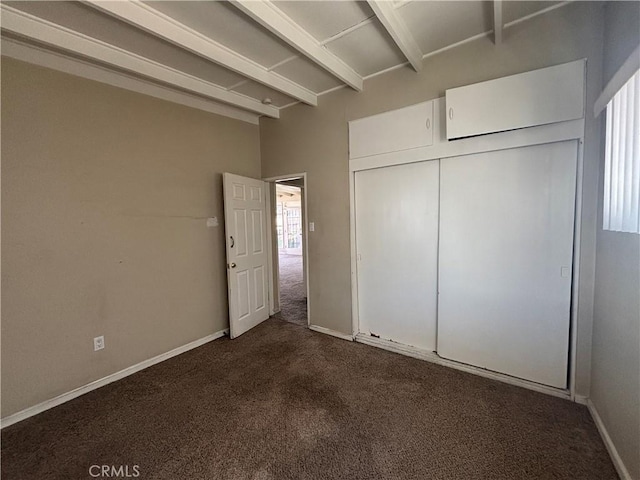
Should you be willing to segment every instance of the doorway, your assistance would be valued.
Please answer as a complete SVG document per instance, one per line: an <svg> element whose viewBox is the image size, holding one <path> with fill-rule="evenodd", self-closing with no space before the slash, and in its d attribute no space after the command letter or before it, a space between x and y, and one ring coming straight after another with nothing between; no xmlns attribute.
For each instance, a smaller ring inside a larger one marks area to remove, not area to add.
<svg viewBox="0 0 640 480"><path fill-rule="evenodd" d="M288 176L284 178L269 179L270 184L272 263L273 298L272 311L274 317L301 326L309 326L309 313L308 298L306 240L307 236L306 219L306 203L305 178L304 174L300 176Z"/></svg>

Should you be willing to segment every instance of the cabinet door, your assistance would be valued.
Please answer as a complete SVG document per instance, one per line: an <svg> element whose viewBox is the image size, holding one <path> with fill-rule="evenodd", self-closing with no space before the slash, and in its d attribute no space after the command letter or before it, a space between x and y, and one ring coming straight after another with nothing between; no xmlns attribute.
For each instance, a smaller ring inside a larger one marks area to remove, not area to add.
<svg viewBox="0 0 640 480"><path fill-rule="evenodd" d="M447 139L452 139L497 132L582 118L584 114L584 96L585 66L584 59L569 63L475 84L446 90L446 121Z"/></svg>
<svg viewBox="0 0 640 480"><path fill-rule="evenodd" d="M365 334L372 334L385 339L431 351L435 349L437 287L438 207L438 186L439 164L438 160L355 172L357 269L358 287L359 331Z"/></svg>
<svg viewBox="0 0 640 480"><path fill-rule="evenodd" d="M565 388L567 383L577 151L577 142L571 141L445 159L441 159L438 330L437 351L443 357L558 388Z"/></svg>
<svg viewBox="0 0 640 480"><path fill-rule="evenodd" d="M349 122L350 158L358 158L378 154L392 152L433 145L433 102L430 101L408 107Z"/></svg>

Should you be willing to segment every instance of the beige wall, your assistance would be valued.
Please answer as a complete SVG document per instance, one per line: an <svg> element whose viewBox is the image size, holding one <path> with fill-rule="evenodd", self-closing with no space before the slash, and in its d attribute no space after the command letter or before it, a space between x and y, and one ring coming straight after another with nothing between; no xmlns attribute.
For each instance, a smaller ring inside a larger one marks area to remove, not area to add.
<svg viewBox="0 0 640 480"><path fill-rule="evenodd" d="M593 338L591 399L632 478L640 480L640 235L602 230L603 171L601 169L599 203L599 217L597 228L596 273ZM637 2L611 2L606 5L605 16L604 83L608 81L640 42L640 7ZM600 164L604 168L604 152Z"/></svg>
<svg viewBox="0 0 640 480"><path fill-rule="evenodd" d="M315 222L316 231L309 234L311 309L314 324L351 334L348 156L348 121L443 96L446 89L583 58L588 58L587 103L589 112L601 88L602 42L603 31L602 6L594 2L576 2L505 30L504 44L496 47L488 37L477 40L426 59L423 70L419 75L407 67L367 80L363 93L345 89L321 97L317 109L299 104L284 111L280 120L261 119L260 130L261 134L262 172L265 177L304 171L308 172L308 219ZM593 298L596 204L600 124L587 114L583 180L585 188L583 199L581 277L579 310L578 349L579 360L577 374L578 393L588 394L590 376L589 367Z"/></svg>
<svg viewBox="0 0 640 480"><path fill-rule="evenodd" d="M257 126L183 107L64 74L2 58L2 416L6 416L134 364L228 327L221 171L256 177L260 175L259 134ZM94 354L92 338L104 334L107 348ZM221 227L206 228L206 217L218 217Z"/></svg>

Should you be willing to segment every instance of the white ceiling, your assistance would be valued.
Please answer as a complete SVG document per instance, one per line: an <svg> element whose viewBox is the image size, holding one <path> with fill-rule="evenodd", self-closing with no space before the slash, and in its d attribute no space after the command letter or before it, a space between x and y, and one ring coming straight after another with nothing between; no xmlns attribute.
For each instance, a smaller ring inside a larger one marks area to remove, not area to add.
<svg viewBox="0 0 640 480"><path fill-rule="evenodd" d="M301 191L300 187L276 183L276 193L277 201L282 203L295 204L299 204L301 201Z"/></svg>
<svg viewBox="0 0 640 480"><path fill-rule="evenodd" d="M502 29L568 3L544 1L397 1L393 2L339 1L265 1L259 2L185 1L109 2L89 0L83 2L44 2L2 1L2 54L80 75L95 79L138 91L149 86L150 94L193 106L255 122L260 114L277 118L281 109L301 101L314 107L318 96L341 87L362 89L364 79L393 68L421 68L424 57L478 36L489 35L500 41ZM76 67L68 58L83 60Z"/></svg>

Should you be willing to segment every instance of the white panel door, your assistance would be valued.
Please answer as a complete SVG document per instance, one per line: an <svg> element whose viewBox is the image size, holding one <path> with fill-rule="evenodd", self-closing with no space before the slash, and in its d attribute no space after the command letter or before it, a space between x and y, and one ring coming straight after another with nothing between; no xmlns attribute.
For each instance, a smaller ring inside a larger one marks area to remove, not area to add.
<svg viewBox="0 0 640 480"><path fill-rule="evenodd" d="M433 100L400 109L383 113L349 122L349 148L350 158L355 158L428 146L433 144Z"/></svg>
<svg viewBox="0 0 640 480"><path fill-rule="evenodd" d="M355 172L357 270L359 331L393 341L431 351L435 349L437 291L438 203L438 185L439 165L437 160Z"/></svg>
<svg viewBox="0 0 640 480"><path fill-rule="evenodd" d="M268 303L268 265L266 227L265 185L263 181L239 176L234 174L224 173L223 177L225 220L225 228L227 240L227 266L230 321L230 337L235 338L268 318L269 314Z"/></svg>
<svg viewBox="0 0 640 480"><path fill-rule="evenodd" d="M558 388L566 388L569 339L577 150L577 142L571 141L451 158L441 159L438 330L437 352L443 357Z"/></svg>

